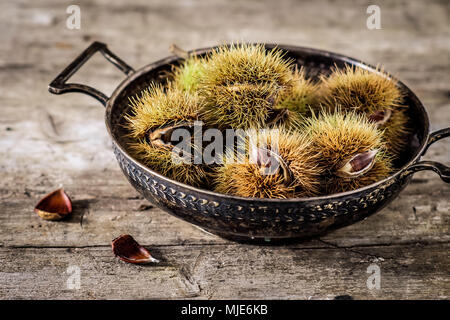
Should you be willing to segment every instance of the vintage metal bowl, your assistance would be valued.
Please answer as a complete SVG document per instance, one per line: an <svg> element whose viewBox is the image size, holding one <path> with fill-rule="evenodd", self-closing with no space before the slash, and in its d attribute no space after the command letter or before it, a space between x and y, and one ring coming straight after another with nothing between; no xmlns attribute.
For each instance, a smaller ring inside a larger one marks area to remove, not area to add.
<svg viewBox="0 0 450 320"><path fill-rule="evenodd" d="M439 174L443 181L450 183L450 168L434 161L419 161L429 146L438 140L450 135L450 128L443 129L430 134L428 115L422 104L413 92L399 81L398 85L405 93L413 131L408 148L396 163L397 171L389 177L372 185L353 191L325 196L286 200L245 198L221 194L197 188L174 181L146 167L128 153L123 123L125 115L129 109L128 98L135 95L148 86L151 81L157 81L163 73L169 71L172 65L181 62L177 56L171 56L146 66L136 71L115 55L103 43L95 42L69 65L49 86L49 92L56 94L71 92L80 92L90 95L100 101L106 108L106 126L112 139L114 152L123 172L134 188L147 199L167 212L217 235L234 240L276 240L317 235L330 229L348 225L364 218L378 211L392 201L409 182L414 172L425 170L432 170ZM127 77L115 90L110 97L89 86L65 82L97 51L101 52L105 58L125 73ZM316 78L319 74L328 73L332 66L342 67L346 64L358 66L376 73L375 68L357 60L331 52L294 46L277 45L287 52L287 57L293 58L299 66L303 66L309 77ZM200 56L214 48L195 50ZM275 45L265 45L269 50Z"/></svg>

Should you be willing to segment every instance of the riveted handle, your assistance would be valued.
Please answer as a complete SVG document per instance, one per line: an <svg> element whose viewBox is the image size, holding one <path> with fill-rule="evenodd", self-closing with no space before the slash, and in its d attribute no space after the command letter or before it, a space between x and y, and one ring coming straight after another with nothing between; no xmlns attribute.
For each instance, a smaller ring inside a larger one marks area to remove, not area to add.
<svg viewBox="0 0 450 320"><path fill-rule="evenodd" d="M404 174L408 175L418 171L427 170L431 170L437 173L445 183L450 183L450 167L447 166L438 162L432 161L421 161L408 167ZM429 137L424 152L425 153L432 144L439 140L450 136L450 128L445 128L432 133Z"/></svg>
<svg viewBox="0 0 450 320"><path fill-rule="evenodd" d="M56 94L62 94L68 92L79 92L84 93L93 97L100 101L105 107L109 98L105 94L94 88L86 85L75 83L66 83L69 78L86 62L98 51L110 62L127 75L128 75L134 72L133 68L126 63L110 51L104 43L98 42L94 42L86 49L69 65L49 84L49 92Z"/></svg>

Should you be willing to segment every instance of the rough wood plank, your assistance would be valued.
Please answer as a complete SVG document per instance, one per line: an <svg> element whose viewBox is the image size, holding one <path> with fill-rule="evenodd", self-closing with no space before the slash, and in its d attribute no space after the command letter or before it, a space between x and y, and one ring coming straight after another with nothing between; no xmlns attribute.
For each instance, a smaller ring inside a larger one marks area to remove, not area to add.
<svg viewBox="0 0 450 320"><path fill-rule="evenodd" d="M88 299L101 298L105 299L124 298L132 299L155 298L175 298L230 299L239 298L332 299L340 295L348 295L356 299L371 298L375 299L436 298L445 299L449 297L450 289L448 245L418 246L395 246L345 249L327 248L264 247L231 245L192 246L158 246L149 249L163 261L158 265L137 266L124 263L113 257L109 248L59 249L0 249L0 298ZM374 263L380 267L381 290L367 288L367 267ZM78 266L80 270L80 290L67 290L67 268L72 265Z"/></svg>

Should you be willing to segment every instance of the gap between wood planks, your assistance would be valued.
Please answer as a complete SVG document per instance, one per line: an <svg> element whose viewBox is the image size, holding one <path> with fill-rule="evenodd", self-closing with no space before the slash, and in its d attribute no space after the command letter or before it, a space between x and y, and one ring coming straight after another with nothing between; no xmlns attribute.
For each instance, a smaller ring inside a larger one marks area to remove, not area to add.
<svg viewBox="0 0 450 320"><path fill-rule="evenodd" d="M264 244L238 243L233 242L201 243L165 244L160 244L156 245L141 243L142 246L147 247L163 248L166 247L176 247L180 246L184 247L219 246L233 246L237 247L242 246L256 247L261 247L271 248L276 247L295 250L313 250L330 249L345 250L361 248L368 248L404 246L406 247L416 245L425 246L429 246L445 244L449 244L450 242L446 240L440 241L425 241L421 240L413 241L393 242L370 244L365 244L345 246L338 245L331 242L318 238L309 240L321 242L325 246L317 246L297 247L295 246L303 244L300 242L296 244ZM48 246L20 245L6 245L0 244L0 248L11 249L74 249L97 248L108 248L112 246L108 245L90 245L78 246L70 245Z"/></svg>

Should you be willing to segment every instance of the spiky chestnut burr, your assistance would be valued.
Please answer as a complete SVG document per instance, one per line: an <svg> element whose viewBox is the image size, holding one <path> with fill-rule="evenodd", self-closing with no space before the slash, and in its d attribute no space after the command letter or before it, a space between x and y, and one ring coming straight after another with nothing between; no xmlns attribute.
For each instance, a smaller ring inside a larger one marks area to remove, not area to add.
<svg viewBox="0 0 450 320"><path fill-rule="evenodd" d="M335 68L329 77L321 77L322 84L321 87L323 98L321 102L329 111L334 111L337 107L345 111L353 111L365 115L379 126L384 132L383 137L391 154L398 155L404 148L407 142L407 137L410 132L408 128L408 117L406 113L407 106L400 105L404 96L401 91L397 86L395 81L389 75L384 73L382 69L378 69L378 73L374 73L358 67L347 66L343 69Z"/></svg>
<svg viewBox="0 0 450 320"><path fill-rule="evenodd" d="M311 81L312 80L306 78L304 70L302 69L295 69L292 75L291 82L289 86L281 93L276 106L275 107L280 109L285 108L291 111L304 115L308 114L310 111L310 107L315 106L318 101L318 94L319 86Z"/></svg>
<svg viewBox="0 0 450 320"><path fill-rule="evenodd" d="M192 159L188 159L175 149L171 141L171 134L177 128L189 130L193 129L193 122L198 119L199 102L197 96L180 90L169 84L167 88L157 85L152 85L138 96L130 99L131 111L126 117L130 140L129 149L133 156L151 169L177 181L195 186L204 186L207 182L208 175L206 166L199 164L193 164Z"/></svg>
<svg viewBox="0 0 450 320"><path fill-rule="evenodd" d="M198 87L199 93L203 100L204 106L202 110L202 117L206 124L215 127L223 128L245 129L253 127L263 127L273 118L276 111L274 107L282 91L291 86L292 77L291 60L284 59L282 51L275 49L267 51L263 45L254 45L240 44L242 45L222 46L215 50L208 56L204 71Z"/></svg>
<svg viewBox="0 0 450 320"><path fill-rule="evenodd" d="M224 164L216 168L215 177L215 191L222 193L245 197L264 198L276 198L280 199L309 196L318 194L320 172L317 166L318 156L311 151L309 139L305 135L283 129L271 129L263 132L258 136L251 134L245 146L246 154L229 153L224 159Z"/></svg>
<svg viewBox="0 0 450 320"><path fill-rule="evenodd" d="M172 125L181 123L192 122L198 119L198 114L200 106L197 96L188 94L178 89L169 83L166 89L162 85L156 84L151 84L148 88L143 90L139 95L130 98L131 111L126 116L127 124L131 137L136 138L142 138L151 130L161 128L168 125Z"/></svg>
<svg viewBox="0 0 450 320"><path fill-rule="evenodd" d="M279 123L288 127L294 122L301 122L303 118L311 115L311 110L315 109L319 100L319 86L315 83L305 77L304 69L295 69L292 75L291 83L285 90L281 91L276 104L274 108L279 111L276 115L280 118L272 120L275 123Z"/></svg>
<svg viewBox="0 0 450 320"><path fill-rule="evenodd" d="M322 185L322 194L331 194L353 190L376 182L388 176L392 170L391 159L387 156L381 133L374 123L370 122L365 116L350 112L337 111L333 113L323 112L317 116L306 119L302 128L308 133L312 141L311 147L314 152L320 155L319 166L323 168Z"/></svg>
<svg viewBox="0 0 450 320"><path fill-rule="evenodd" d="M173 82L176 87L181 90L193 94L195 94L198 88L199 82L202 77L204 72L205 60L196 56L191 56L184 60L181 65L174 68L172 76Z"/></svg>
<svg viewBox="0 0 450 320"><path fill-rule="evenodd" d="M369 115L369 120L377 125L377 126L383 133L383 139L386 144L386 148L393 157L398 157L407 145L409 140L408 138L412 131L409 126L409 118L406 112L406 108L398 108L397 110L389 111L391 110L382 111ZM384 118L380 116L384 114Z"/></svg>
<svg viewBox="0 0 450 320"><path fill-rule="evenodd" d="M354 67L347 65L342 70L336 67L328 77L321 76L323 98L322 103L332 111L339 105L342 110L361 111L367 114L371 114L381 110L394 110L399 106L402 101L402 94L395 81L389 75L384 73L382 69L379 68L377 73L358 67Z"/></svg>
<svg viewBox="0 0 450 320"><path fill-rule="evenodd" d="M153 145L152 143L145 140L141 140L138 142L129 144L129 146L133 156L151 169L171 179L190 185L198 187L204 187L208 186L210 176L206 167L202 164L185 163L183 157L177 154L172 153L172 149L168 149Z"/></svg>

